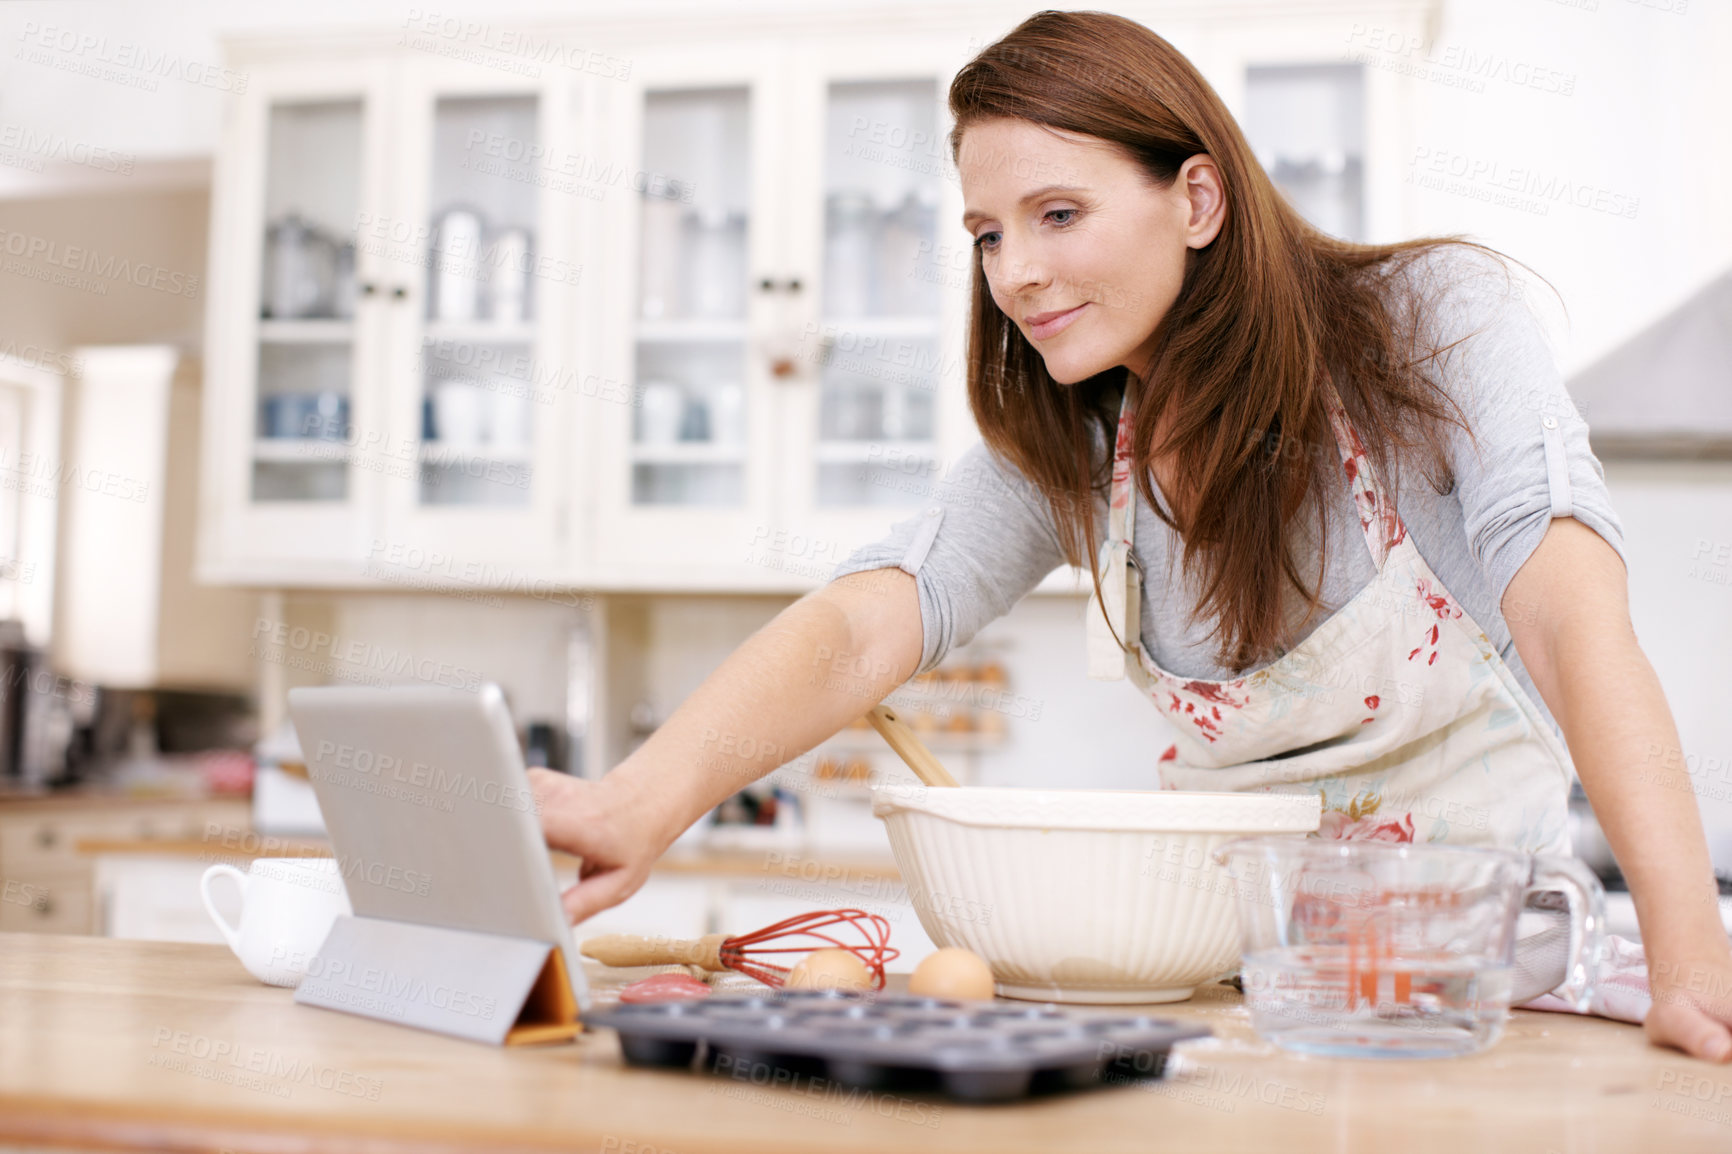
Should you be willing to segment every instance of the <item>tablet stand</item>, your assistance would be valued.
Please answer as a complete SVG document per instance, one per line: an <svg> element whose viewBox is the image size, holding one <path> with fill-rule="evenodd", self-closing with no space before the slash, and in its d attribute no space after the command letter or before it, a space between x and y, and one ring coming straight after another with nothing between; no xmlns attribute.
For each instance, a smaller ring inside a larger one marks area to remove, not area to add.
<svg viewBox="0 0 1732 1154"><path fill-rule="evenodd" d="M562 950L550 942L378 918L340 915L295 992L294 1001L497 1045L533 1044L573 1039L581 1029Z"/></svg>

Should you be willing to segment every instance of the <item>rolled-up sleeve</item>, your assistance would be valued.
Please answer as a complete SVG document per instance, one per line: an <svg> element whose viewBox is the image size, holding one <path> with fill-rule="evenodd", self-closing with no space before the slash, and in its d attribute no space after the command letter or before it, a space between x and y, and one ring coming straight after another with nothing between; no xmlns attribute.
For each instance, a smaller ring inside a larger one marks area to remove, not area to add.
<svg viewBox="0 0 1732 1154"><path fill-rule="evenodd" d="M872 569L899 568L915 577L923 628L923 649L919 673L935 667L953 647L967 643L985 625L1006 613L1064 560L1048 506L1033 485L979 442L965 452L914 515L895 524L884 538L858 549L838 565L831 579Z"/></svg>
<svg viewBox="0 0 1732 1154"><path fill-rule="evenodd" d="M1441 383L1460 407L1476 435L1474 440L1452 428L1449 451L1469 550L1485 574L1494 598L1500 603L1510 580L1536 549L1554 516L1571 516L1594 530L1624 557L1622 526L1612 507L1601 466L1589 447L1588 426L1570 399L1543 326L1524 297L1535 291L1483 253L1458 249L1446 258L1427 258L1433 273L1442 272L1438 290L1429 300L1434 340L1462 342L1439 358Z"/></svg>

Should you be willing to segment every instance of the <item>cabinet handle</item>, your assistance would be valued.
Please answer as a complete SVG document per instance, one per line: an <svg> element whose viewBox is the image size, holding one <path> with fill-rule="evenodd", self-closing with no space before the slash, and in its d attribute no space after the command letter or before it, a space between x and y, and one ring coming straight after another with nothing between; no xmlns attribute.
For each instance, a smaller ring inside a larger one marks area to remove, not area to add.
<svg viewBox="0 0 1732 1154"><path fill-rule="evenodd" d="M46 849L53 848L57 841L57 833L53 827L45 826L38 831L35 839L39 848Z"/></svg>
<svg viewBox="0 0 1732 1154"><path fill-rule="evenodd" d="M44 891L36 897L32 905L33 910L44 916L50 916L54 911L54 904L51 893Z"/></svg>
<svg viewBox="0 0 1732 1154"><path fill-rule="evenodd" d="M403 300L407 298L409 294L408 288L404 286L399 285L393 287L391 291L391 295L394 300Z"/></svg>
<svg viewBox="0 0 1732 1154"><path fill-rule="evenodd" d="M375 295L378 290L378 286L372 282L361 282L358 287L359 294L364 297L370 297Z"/></svg>
<svg viewBox="0 0 1732 1154"><path fill-rule="evenodd" d="M771 293L780 290L793 294L798 294L802 289L803 285L801 280L796 277L781 281L768 277L763 277L759 282L759 290L765 293Z"/></svg>

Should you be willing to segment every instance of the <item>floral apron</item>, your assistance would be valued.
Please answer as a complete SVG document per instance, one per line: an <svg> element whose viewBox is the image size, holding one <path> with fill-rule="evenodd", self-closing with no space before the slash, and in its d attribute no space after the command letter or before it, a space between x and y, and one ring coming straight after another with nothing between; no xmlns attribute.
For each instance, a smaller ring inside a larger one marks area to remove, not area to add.
<svg viewBox="0 0 1732 1154"><path fill-rule="evenodd" d="M1093 598L1088 617L1090 676L1105 680L1128 676L1170 720L1179 737L1157 762L1162 789L1321 793L1325 805L1321 836L1491 846L1531 853L1570 853L1566 800L1573 772L1569 754L1479 626L1464 612L1419 554L1330 384L1325 381L1324 402L1377 577L1294 648L1264 668L1231 680L1195 680L1164 671L1148 656L1140 641L1141 580L1132 553L1136 488L1131 482L1129 391L1118 419L1101 595Z"/></svg>

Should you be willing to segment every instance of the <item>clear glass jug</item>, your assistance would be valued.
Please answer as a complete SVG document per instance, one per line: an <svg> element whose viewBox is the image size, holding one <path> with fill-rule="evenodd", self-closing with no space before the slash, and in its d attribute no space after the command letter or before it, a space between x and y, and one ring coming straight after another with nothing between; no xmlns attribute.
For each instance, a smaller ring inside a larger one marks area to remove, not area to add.
<svg viewBox="0 0 1732 1154"><path fill-rule="evenodd" d="M1242 985L1255 1030L1288 1050L1336 1056L1379 1057L1437 1057L1477 1052L1497 1042L1509 1014L1516 922L1527 893L1559 890L1567 897L1571 927L1565 983L1554 992L1585 1011L1603 946L1604 893L1595 875L1574 858L1538 857L1495 849L1273 837L1240 838L1214 851L1236 882L1242 933Z"/></svg>

